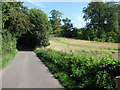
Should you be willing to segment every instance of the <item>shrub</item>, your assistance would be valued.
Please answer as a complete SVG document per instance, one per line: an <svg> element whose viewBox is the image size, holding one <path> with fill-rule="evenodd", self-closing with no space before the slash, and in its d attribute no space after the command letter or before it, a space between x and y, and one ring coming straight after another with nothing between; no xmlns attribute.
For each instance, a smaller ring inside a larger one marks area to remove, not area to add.
<svg viewBox="0 0 120 90"><path fill-rule="evenodd" d="M11 33L7 30L3 30L2 33L3 33L2 36L2 67L1 68L6 66L9 62L9 61L13 59L13 58L16 54L17 53L16 44L16 38L13 37Z"/></svg>
<svg viewBox="0 0 120 90"><path fill-rule="evenodd" d="M115 77L118 75L120 75L119 70L120 72L120 61L115 59L112 59L111 56L107 56L102 58L103 59L98 59L91 57L88 58L88 57L79 56L79 57L74 56L74 55L61 52L55 51L48 49L42 49L38 50L35 50L35 52L37 55L46 65L51 70L55 77L59 79L62 84L63 85L67 88L101 88L114 89L116 88L115 83Z"/></svg>

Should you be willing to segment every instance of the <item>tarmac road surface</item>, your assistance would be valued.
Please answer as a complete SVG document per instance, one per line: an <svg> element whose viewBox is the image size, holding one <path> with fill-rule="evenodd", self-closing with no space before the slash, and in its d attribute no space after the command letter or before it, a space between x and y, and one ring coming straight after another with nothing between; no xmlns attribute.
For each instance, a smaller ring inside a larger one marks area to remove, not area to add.
<svg viewBox="0 0 120 90"><path fill-rule="evenodd" d="M2 88L63 88L62 84L61 86L57 79L54 78L52 74L50 74L50 73L46 66L39 60L34 52L30 51L19 51L17 55L15 57L8 65L5 69L2 70Z"/></svg>

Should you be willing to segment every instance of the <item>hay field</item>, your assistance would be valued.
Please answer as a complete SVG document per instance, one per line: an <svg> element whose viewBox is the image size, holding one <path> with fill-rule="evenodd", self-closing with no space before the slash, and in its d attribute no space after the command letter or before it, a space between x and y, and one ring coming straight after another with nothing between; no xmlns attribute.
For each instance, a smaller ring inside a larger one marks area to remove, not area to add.
<svg viewBox="0 0 120 90"><path fill-rule="evenodd" d="M72 39L57 37L50 37L50 46L46 47L57 51L62 51L67 53L71 53L78 56L84 56L91 57L95 57L99 58L109 54L110 53L112 53L112 57L115 58L119 59L118 58L118 43L109 43L103 42L105 43L101 42L92 41L82 40Z"/></svg>

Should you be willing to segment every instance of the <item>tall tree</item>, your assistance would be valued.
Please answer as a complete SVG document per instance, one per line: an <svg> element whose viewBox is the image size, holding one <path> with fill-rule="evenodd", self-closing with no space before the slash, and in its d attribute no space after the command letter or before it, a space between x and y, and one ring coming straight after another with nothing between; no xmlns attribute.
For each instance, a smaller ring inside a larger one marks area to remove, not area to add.
<svg viewBox="0 0 120 90"><path fill-rule="evenodd" d="M29 28L29 23L30 25L28 15L29 14L28 11L27 7L23 6L23 2L2 2L2 14L3 24L3 28L9 30L12 35L17 38L20 36L21 36L21 34L25 33Z"/></svg>
<svg viewBox="0 0 120 90"><path fill-rule="evenodd" d="M118 10L118 4L115 3L117 2L107 2L106 5L107 7L106 12L106 16L105 14L106 18L106 27L105 28L106 32L108 32L112 31L116 32L118 28L118 12L117 14Z"/></svg>
<svg viewBox="0 0 120 90"><path fill-rule="evenodd" d="M119 44L120 42L120 3L119 1L118 8L118 35L119 33L118 39Z"/></svg>
<svg viewBox="0 0 120 90"><path fill-rule="evenodd" d="M51 14L50 21L51 24L53 29L53 34L55 34L59 33L61 29L60 24L61 26L61 21L62 13L54 9L55 10L53 10L49 13Z"/></svg>
<svg viewBox="0 0 120 90"><path fill-rule="evenodd" d="M62 27L63 31L62 32L62 36L67 37L72 37L73 25L71 22L71 20L67 18L66 18L62 20L64 24Z"/></svg>
<svg viewBox="0 0 120 90"><path fill-rule="evenodd" d="M117 41L118 35L116 35L118 31L118 26L119 22L118 24L119 17L118 16L119 12L118 5L119 7L118 2L107 2L105 3L101 1L102 2L90 2L88 6L89 7L84 8L83 10L84 14L83 19L84 17L85 21L88 21L89 19L90 22L86 24L87 31L86 29L87 33L89 31L87 30L92 30L92 31L94 34L97 30L97 37L94 38L99 38L99 40L102 36L102 38L104 37L104 39L106 38L106 40L104 40L105 41L107 40L108 41L118 42ZM114 39L115 40L110 40L110 39ZM106 37L104 36L106 36L108 37ZM114 32L116 33L113 33ZM115 38L112 38L113 37Z"/></svg>
<svg viewBox="0 0 120 90"><path fill-rule="evenodd" d="M42 47L43 46L44 47L49 45L48 38L49 40L48 32L50 28L50 27L47 16L46 15L42 10L36 9L30 9L30 16L29 14L31 24L32 24L30 28L30 32L29 30L24 36L23 34L19 40L20 43L23 42L25 43L23 44L31 47Z"/></svg>
<svg viewBox="0 0 120 90"><path fill-rule="evenodd" d="M84 14L83 19L84 17L85 21L88 21L89 19L90 22L87 27L92 28L90 27L94 28L98 28L101 27L102 28L105 22L105 10L106 6L104 2L92 2L90 3L89 3L88 7L84 8L83 10Z"/></svg>

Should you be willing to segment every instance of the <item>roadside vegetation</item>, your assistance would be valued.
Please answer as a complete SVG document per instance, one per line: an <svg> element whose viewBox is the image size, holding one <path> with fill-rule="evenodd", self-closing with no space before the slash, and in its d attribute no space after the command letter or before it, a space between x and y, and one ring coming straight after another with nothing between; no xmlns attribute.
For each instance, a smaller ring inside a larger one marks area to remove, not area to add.
<svg viewBox="0 0 120 90"><path fill-rule="evenodd" d="M64 86L67 88L99 88L104 89L102 88L111 89L116 89L115 81L115 77L119 75L120 75L119 70L120 72L120 60L114 59L110 57L112 56L106 56L100 59L97 59L92 57L78 56L74 56L73 54L63 53L65 52L56 51L49 49L37 49L39 50L35 50L35 52L40 59L41 60L42 60L52 73L53 73L54 77L58 78L59 80L62 84Z"/></svg>
<svg viewBox="0 0 120 90"><path fill-rule="evenodd" d="M17 53L18 51L16 48L16 39L14 38L13 40L12 33L11 35L8 31L4 30L3 33L4 33L2 37L3 42L2 43L2 55L1 53L2 57L2 65L1 63L2 67L0 68L4 68L10 61L11 60L12 60Z"/></svg>
<svg viewBox="0 0 120 90"><path fill-rule="evenodd" d="M0 71L2 68L2 35L0 33Z"/></svg>
<svg viewBox="0 0 120 90"><path fill-rule="evenodd" d="M28 47L33 48L44 46L44 47L48 45L49 45L48 38L49 38L48 33L50 27L49 26L48 18L47 18L46 14L42 11L38 9L32 9L28 10L28 8L23 5L23 2L3 2L1 3L2 7L0 9L2 12L2 38L1 36L2 43L1 47L2 51L2 62L1 60L2 66L1 65L0 69L5 67L14 57L17 53L17 47L21 47L24 46ZM36 16L38 17L35 17Z"/></svg>
<svg viewBox="0 0 120 90"><path fill-rule="evenodd" d="M91 41L74 39L69 38L57 37L50 37L50 46L48 46L45 48L36 48L38 49L34 51L37 55L44 63L49 69L54 76L54 77L58 79L64 87L69 88L99 88L104 89L102 88L112 89L116 89L115 81L115 77L120 75L119 70L120 72L120 61L118 57L119 52L118 51L118 43L111 43Z"/></svg>

